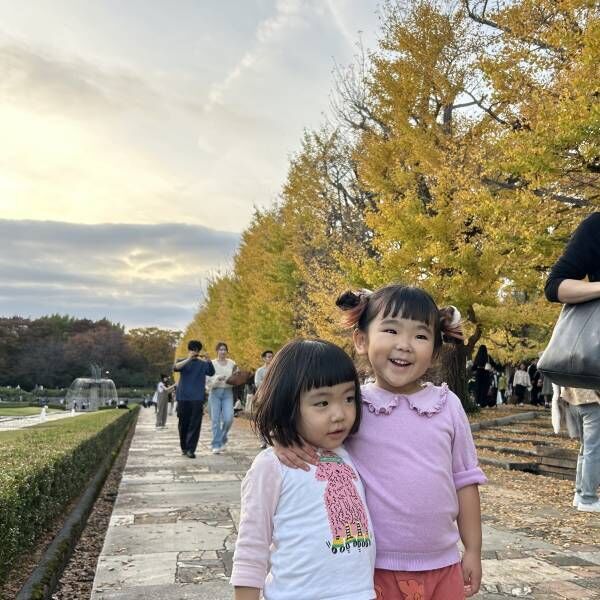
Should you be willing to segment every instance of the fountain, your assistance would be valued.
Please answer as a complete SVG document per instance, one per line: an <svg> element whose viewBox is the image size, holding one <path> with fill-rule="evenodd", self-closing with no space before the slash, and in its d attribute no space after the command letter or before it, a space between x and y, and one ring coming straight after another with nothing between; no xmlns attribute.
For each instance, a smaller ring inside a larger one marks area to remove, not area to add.
<svg viewBox="0 0 600 600"><path fill-rule="evenodd" d="M80 411L94 411L103 406L117 406L118 402L116 387L113 380L101 378L101 368L97 365L91 365L92 378L78 378L73 381L67 392L65 400L66 407Z"/></svg>

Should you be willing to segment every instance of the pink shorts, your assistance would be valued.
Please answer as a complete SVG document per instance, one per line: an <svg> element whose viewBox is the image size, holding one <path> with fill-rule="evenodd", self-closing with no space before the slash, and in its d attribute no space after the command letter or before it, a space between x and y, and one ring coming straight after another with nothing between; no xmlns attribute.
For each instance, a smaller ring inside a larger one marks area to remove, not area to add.
<svg viewBox="0 0 600 600"><path fill-rule="evenodd" d="M460 562L453 565L433 570L412 572L375 569L374 581L377 600L464 600L464 584L462 570Z"/></svg>

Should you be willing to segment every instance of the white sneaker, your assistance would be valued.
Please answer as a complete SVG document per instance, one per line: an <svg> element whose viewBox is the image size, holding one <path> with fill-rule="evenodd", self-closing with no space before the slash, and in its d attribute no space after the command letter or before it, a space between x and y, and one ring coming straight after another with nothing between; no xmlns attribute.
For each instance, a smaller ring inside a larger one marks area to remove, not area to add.
<svg viewBox="0 0 600 600"><path fill-rule="evenodd" d="M221 452L222 452L220 448L213 448L212 451L213 454L221 454Z"/></svg>
<svg viewBox="0 0 600 600"><path fill-rule="evenodd" d="M582 502L579 503L577 508L579 511L586 512L600 512L600 500L598 500L594 502L589 504L586 504Z"/></svg>
<svg viewBox="0 0 600 600"><path fill-rule="evenodd" d="M578 507L581 501L581 495L577 492L575 492L572 503L573 507Z"/></svg>

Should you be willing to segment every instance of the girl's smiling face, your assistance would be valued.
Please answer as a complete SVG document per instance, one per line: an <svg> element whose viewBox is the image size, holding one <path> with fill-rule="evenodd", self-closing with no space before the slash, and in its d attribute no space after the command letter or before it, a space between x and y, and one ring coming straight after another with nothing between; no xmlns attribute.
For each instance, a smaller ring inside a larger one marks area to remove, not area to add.
<svg viewBox="0 0 600 600"><path fill-rule="evenodd" d="M420 390L420 380L431 365L434 352L434 329L424 322L391 315L384 317L380 313L369 325L366 332L358 329L354 331L354 341L357 352L367 357L372 367L378 387L394 393L410 394Z"/></svg>

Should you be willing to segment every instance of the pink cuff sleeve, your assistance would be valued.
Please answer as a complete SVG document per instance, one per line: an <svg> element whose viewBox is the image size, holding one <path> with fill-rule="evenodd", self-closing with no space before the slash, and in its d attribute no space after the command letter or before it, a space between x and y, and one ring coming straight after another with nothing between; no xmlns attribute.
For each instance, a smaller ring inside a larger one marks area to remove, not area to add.
<svg viewBox="0 0 600 600"><path fill-rule="evenodd" d="M255 459L241 485L241 505L240 522L233 561L233 567L230 581L232 585L263 589L268 568L273 529L273 519L279 498L282 478L281 465L271 449L260 453Z"/></svg>
<svg viewBox="0 0 600 600"><path fill-rule="evenodd" d="M469 485L478 484L484 484L488 481L480 467L476 467L467 471L459 472L454 472L454 481L456 490L458 490Z"/></svg>

